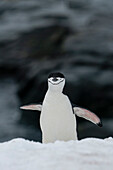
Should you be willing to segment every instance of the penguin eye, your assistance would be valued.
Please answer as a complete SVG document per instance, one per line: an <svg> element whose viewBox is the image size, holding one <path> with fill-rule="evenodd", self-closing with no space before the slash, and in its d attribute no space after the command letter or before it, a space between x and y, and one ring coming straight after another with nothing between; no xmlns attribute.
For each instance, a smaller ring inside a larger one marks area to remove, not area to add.
<svg viewBox="0 0 113 170"><path fill-rule="evenodd" d="M64 80L64 78L58 78L59 81Z"/></svg>
<svg viewBox="0 0 113 170"><path fill-rule="evenodd" d="M56 79L61 80L63 79L59 77Z"/></svg>

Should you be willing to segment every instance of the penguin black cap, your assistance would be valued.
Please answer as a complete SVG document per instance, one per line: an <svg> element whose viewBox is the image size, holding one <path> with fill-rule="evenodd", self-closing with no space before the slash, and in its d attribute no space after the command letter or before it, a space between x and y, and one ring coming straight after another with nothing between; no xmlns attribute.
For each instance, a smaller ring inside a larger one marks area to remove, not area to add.
<svg viewBox="0 0 113 170"><path fill-rule="evenodd" d="M50 73L48 77L48 78L55 77L65 78L65 77L62 73L58 72L54 72L56 73Z"/></svg>

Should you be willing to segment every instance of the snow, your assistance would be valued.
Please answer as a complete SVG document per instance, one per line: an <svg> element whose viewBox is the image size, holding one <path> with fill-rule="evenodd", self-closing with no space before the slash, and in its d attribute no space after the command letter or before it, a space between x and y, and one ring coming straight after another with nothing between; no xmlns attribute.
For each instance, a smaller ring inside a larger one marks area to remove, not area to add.
<svg viewBox="0 0 113 170"><path fill-rule="evenodd" d="M113 138L110 137L105 139L89 138L83 139L79 141L68 141L70 142L56 141L55 143L43 144L36 142L30 141L23 139L20 138L14 139L10 141L2 143L0 143L0 170L102 170L112 170L113 168Z"/></svg>

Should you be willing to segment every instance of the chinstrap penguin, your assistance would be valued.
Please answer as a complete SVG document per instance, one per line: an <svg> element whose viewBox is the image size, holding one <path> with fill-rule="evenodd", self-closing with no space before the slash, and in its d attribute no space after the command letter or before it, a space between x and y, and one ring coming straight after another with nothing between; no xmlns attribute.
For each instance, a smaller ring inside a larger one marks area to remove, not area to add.
<svg viewBox="0 0 113 170"><path fill-rule="evenodd" d="M45 95L44 101L43 101L42 105L40 104L29 105L20 107L21 109L32 110L36 110L41 111L40 122L40 124L42 132L42 142L45 143L49 143L54 142L57 140L66 141L73 140L77 140L76 123L76 115L80 117L82 117L96 124L101 127L102 125L100 119L93 113L86 109L75 106L72 106L72 105L68 97L62 93L65 83L65 78L63 74L61 73L51 73L48 77L48 89Z"/></svg>

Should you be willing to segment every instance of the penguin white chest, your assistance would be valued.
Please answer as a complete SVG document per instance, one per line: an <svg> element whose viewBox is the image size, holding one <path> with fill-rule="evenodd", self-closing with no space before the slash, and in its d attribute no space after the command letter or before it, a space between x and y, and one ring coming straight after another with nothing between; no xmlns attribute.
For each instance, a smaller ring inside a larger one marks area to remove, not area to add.
<svg viewBox="0 0 113 170"><path fill-rule="evenodd" d="M62 93L58 94L52 94L47 92L44 100L41 115L40 120L40 124L41 126L43 143L47 143L56 141L57 140L62 140L64 141L73 140L77 139L76 128L76 119L74 113L73 115L72 107L69 100L67 96L63 95Z"/></svg>

